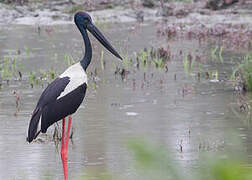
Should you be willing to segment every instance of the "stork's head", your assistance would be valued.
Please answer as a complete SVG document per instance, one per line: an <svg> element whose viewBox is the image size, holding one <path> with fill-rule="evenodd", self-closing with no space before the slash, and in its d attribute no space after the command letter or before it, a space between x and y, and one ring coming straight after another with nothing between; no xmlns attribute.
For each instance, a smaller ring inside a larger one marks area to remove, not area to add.
<svg viewBox="0 0 252 180"><path fill-rule="evenodd" d="M81 32L81 30L83 26L85 30L86 29L91 33L92 33L97 40L106 48L113 54L117 57L122 60L121 56L119 54L112 46L108 41L102 34L98 29L92 22L92 20L90 16L85 12L77 12L74 17L75 24L77 25Z"/></svg>
<svg viewBox="0 0 252 180"><path fill-rule="evenodd" d="M79 12L75 14L74 19L75 23L81 25L85 27L87 27L88 24L92 23L92 20L90 16L85 12Z"/></svg>

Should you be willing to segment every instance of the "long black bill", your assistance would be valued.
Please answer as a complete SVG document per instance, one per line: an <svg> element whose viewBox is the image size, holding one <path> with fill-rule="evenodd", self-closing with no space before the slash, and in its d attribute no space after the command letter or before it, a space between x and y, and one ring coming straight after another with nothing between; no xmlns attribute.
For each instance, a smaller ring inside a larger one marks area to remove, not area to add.
<svg viewBox="0 0 252 180"><path fill-rule="evenodd" d="M118 53L107 40L102 34L96 26L90 23L87 27L88 30L98 39L101 44L105 47L113 54L117 57L122 60L121 56Z"/></svg>

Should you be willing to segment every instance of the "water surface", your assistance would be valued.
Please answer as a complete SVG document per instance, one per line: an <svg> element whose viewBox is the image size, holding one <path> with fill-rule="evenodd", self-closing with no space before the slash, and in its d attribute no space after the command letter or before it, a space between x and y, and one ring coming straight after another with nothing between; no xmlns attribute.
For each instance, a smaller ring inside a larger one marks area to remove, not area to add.
<svg viewBox="0 0 252 180"><path fill-rule="evenodd" d="M219 74L219 83L202 78L199 82L193 72L185 73L184 69L183 58L178 56L174 61L168 63L168 72L153 68L137 71L134 67L123 82L120 76L115 76L115 66L123 67L122 63L111 55L95 40L91 38L94 49L93 60L88 70L90 82L85 100L77 112L73 116L73 126L74 130L73 139L69 144L69 179L74 179L86 174L98 174L106 171L128 179L136 179L134 165L128 150L125 144L129 137L140 136L162 144L170 151L182 167L197 168L200 152L214 151L223 151L227 148L226 137L232 131L238 132L238 137L244 141L240 151L245 151L247 159L251 163L252 146L250 126L239 119L231 112L231 107L237 102L237 97L232 90L232 84L223 81L231 74L233 63L229 61L222 63L210 61L202 65L205 71L217 70ZM0 94L0 179L44 179L48 176L54 179L64 179L59 150L52 139L54 126L48 129L47 135L41 135L36 142L29 144L25 141L29 122L31 114L44 87L38 86L31 88L27 80L17 81L12 80L8 86L4 81ZM0 27L0 57L8 56L20 50L18 57L18 63L23 73L23 79L28 79L28 71L39 72L40 69L45 70L52 68L59 74L67 68L64 58L64 54L72 54L76 60L81 59L83 52L83 44L80 34L74 25L66 25L42 27L39 34L36 26L16 26ZM146 47L168 45L164 38L156 36L155 24L145 24L140 26L132 24L119 24L113 25L109 24L102 30L115 47L124 52L128 51L130 55ZM199 45L197 41L168 41L174 52L181 50L198 52L209 50L208 46ZM99 58L101 50L105 51L106 68L102 71ZM95 87L90 73L95 71L96 67L100 80ZM17 112L14 90L20 95L19 109ZM183 145L183 152L180 152L180 145ZM146 78L143 77L146 70ZM174 77L176 73L176 81Z"/></svg>

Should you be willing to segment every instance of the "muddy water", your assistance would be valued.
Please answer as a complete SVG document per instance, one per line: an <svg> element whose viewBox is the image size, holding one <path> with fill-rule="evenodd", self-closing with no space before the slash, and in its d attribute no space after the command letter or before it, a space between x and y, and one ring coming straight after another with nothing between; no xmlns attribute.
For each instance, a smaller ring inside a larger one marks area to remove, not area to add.
<svg viewBox="0 0 252 180"><path fill-rule="evenodd" d="M153 140L164 145L170 150L177 161L184 167L197 168L200 152L217 151L226 151L227 147L226 137L233 131L238 132L238 138L243 140L243 147L239 147L237 151L245 151L248 162L252 161L252 141L250 127L231 113L230 107L237 101L232 89L232 85L225 82L213 82L205 79L197 80L192 73L185 73L182 58L178 56L177 61L170 62L168 72L151 68L146 69L146 78L144 78L144 71L131 70L126 80L122 81L120 76L114 76L115 66L123 65L106 51L104 59L106 63L105 70L101 69L99 58L102 47L92 38L94 49L93 60L88 70L89 74L97 68L98 76L101 80L97 82L96 90L93 81L89 81L89 88L84 102L73 117L73 126L74 130L73 139L69 146L69 179L77 179L83 175L88 174L95 178L97 174L106 172L130 179L134 179L136 173L125 143L129 137L139 136ZM60 157L59 149L52 139L54 125L49 129L47 135L40 136L36 142L29 144L25 141L29 119L43 88L39 85L31 89L27 81L11 81L9 86L4 83L0 93L0 179L44 179L48 177L52 179L63 179L63 172ZM57 73L61 73L67 66L63 59L64 53L71 54L78 60L83 54L83 44L78 31L72 24L63 26L42 27L39 34L36 26L16 26L0 27L0 57L15 53L19 48L18 63L23 72L37 72L41 69L53 68ZM161 38L156 38L154 24L139 26L118 24L103 28L103 31L116 47L121 47L128 50L130 54L145 47L157 46L166 42ZM219 80L223 80L230 75L232 63L226 61L222 63L205 63L202 67L206 70L219 70ZM191 41L169 42L174 51L182 49L188 51L199 52L208 48L200 46L197 42ZM14 92L15 89L20 96L19 107L17 111ZM23 73L24 79L28 78L27 73ZM179 152L182 145L183 152ZM176 81L174 77L176 73Z"/></svg>

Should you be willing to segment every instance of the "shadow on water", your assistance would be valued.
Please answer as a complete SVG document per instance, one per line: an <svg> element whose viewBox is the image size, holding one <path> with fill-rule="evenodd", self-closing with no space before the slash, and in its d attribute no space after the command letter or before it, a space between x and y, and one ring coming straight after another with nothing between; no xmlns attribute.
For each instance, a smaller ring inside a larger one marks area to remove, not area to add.
<svg viewBox="0 0 252 180"><path fill-rule="evenodd" d="M89 88L84 102L73 117L73 125L74 129L73 140L69 145L69 175L72 179L88 173L93 174L102 173L107 170L112 173L120 175L129 179L134 179L135 173L128 150L124 145L127 138L133 136L144 136L162 144L171 151L176 160L184 167L195 168L198 164L199 152L224 151L226 147L226 135L235 129L244 143L244 148L247 153L247 159L251 163L252 147L250 125L246 124L233 115L231 108L236 102L237 98L234 94L232 84L226 81L232 72L233 62L225 60L221 62L217 61L207 61L197 68L187 71L188 63L184 56L190 53L197 54L207 51L211 52L213 47L200 45L197 41L189 40L167 42L171 45L172 61L168 61L168 67L167 71L150 67L144 68L138 71L134 64L123 80L115 73L116 67L124 68L122 64L105 51L103 60L105 67L101 66L100 53L104 49L92 38L94 49L93 59L89 70ZM18 52L17 64L23 72L23 80L11 80L8 85L4 81L0 93L0 179L44 179L48 176L54 179L63 179L63 174L59 152L52 138L54 127L49 128L47 135L42 135L36 142L29 144L25 141L29 119L32 111L44 87L38 86L30 87L29 78L29 72L37 73L41 70L54 69L56 75L61 73L68 66L63 55L71 54L74 59L80 59L83 53L83 43L77 30L73 25L60 25L62 26L42 27L39 34L35 27L25 26L17 26L1 27L0 40L0 58ZM155 24L145 24L140 26L132 24L117 24L103 30L108 39L113 40L114 47L121 47L121 52L134 56L134 52L138 52L145 47L158 46L168 43L161 37L156 37ZM230 54L223 53L223 59L229 59ZM197 75L198 69L204 78L198 79ZM179 56L181 49L183 56ZM211 58L211 54L205 58ZM43 81L44 86L48 83Z"/></svg>

